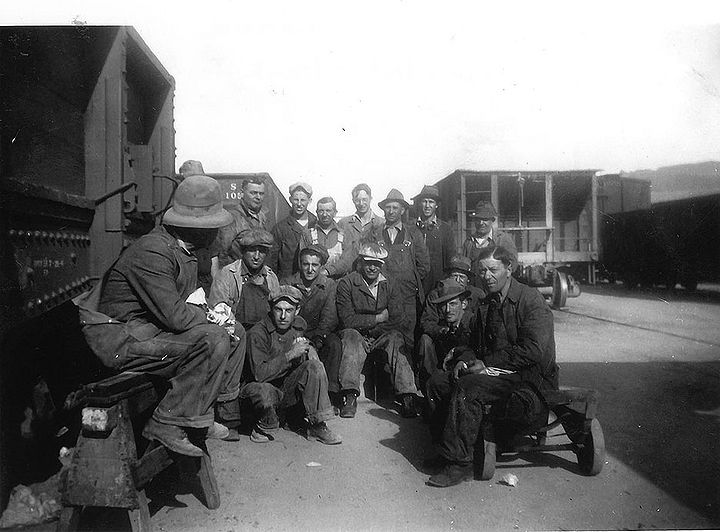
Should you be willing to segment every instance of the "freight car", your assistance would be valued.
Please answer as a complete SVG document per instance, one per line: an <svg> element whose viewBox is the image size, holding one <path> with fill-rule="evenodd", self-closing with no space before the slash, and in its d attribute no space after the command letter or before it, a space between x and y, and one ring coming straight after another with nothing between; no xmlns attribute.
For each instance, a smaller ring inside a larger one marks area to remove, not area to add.
<svg viewBox="0 0 720 532"><path fill-rule="evenodd" d="M534 286L551 299L552 306L563 307L568 297L577 297L580 293L580 282L595 284L599 254L599 218L601 214L648 206L650 201L650 181L626 178L616 174L606 174L593 169L566 171L480 171L458 170L436 183L441 195L440 216L452 224L458 249L473 229L467 216L479 200L491 200L499 213L497 227L512 236L518 249L519 262L514 275L529 285Z"/></svg>
<svg viewBox="0 0 720 532"><path fill-rule="evenodd" d="M695 290L699 281L717 281L720 276L720 194L688 198L653 204L650 208L604 215L602 222L602 260L603 272L610 281L620 280L631 289L640 286L662 286L673 288L678 284L689 290Z"/></svg>

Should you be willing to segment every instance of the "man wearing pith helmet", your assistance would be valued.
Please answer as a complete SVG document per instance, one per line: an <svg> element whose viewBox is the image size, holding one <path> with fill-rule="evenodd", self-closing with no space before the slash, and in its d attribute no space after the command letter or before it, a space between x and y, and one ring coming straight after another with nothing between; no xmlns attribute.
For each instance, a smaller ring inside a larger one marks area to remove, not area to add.
<svg viewBox="0 0 720 532"><path fill-rule="evenodd" d="M233 341L224 329L208 322L206 311L200 306L186 302L197 286L197 260L192 251L213 241L219 228L227 224L232 217L223 209L220 184L209 176L193 175L184 179L176 189L172 206L164 215L161 225L132 244L109 269L95 289L78 302L85 335L89 345L104 364L116 370L127 370L150 373L167 379L170 385L143 430L143 437L160 442L174 452L191 456L203 456L197 440L205 437L224 438L228 433L227 428L215 423L213 408L216 400L231 400L238 392L227 379L226 370L241 367L245 348L245 334L241 327L236 333L238 339Z"/></svg>
<svg viewBox="0 0 720 532"><path fill-rule="evenodd" d="M419 194L413 198L416 210L418 215L415 223L422 233L429 256L429 270L423 281L423 287L426 294L430 292L438 281L443 278L443 273L449 266L450 260L456 251L455 239L452 229L448 223L440 219L437 212L440 202L439 188L425 184Z"/></svg>
<svg viewBox="0 0 720 532"><path fill-rule="evenodd" d="M343 440L324 423L333 416L333 409L328 396L328 384L324 366L319 360L317 352L305 335L307 324L298 312L302 299L302 293L294 286L282 285L269 295L271 310L267 316L252 328L248 334L248 354L250 369L255 382L248 383L241 389L241 397L252 405L256 415L256 423L251 436L252 441L260 443L271 441L279 425L278 410L297 406L302 408L302 417L307 420L307 437L328 445L339 444Z"/></svg>
<svg viewBox="0 0 720 532"><path fill-rule="evenodd" d="M476 204L475 209L468 214L468 218L474 221L474 226L473 233L464 241L462 249L462 254L471 259L471 267L473 272L477 272L479 265L478 256L481 249L492 245L501 246L509 251L513 255L512 269L517 263L517 250L512 237L507 233L497 230L494 226L497 216L497 212L492 202L481 200ZM476 286L480 286L479 279L476 279Z"/></svg>

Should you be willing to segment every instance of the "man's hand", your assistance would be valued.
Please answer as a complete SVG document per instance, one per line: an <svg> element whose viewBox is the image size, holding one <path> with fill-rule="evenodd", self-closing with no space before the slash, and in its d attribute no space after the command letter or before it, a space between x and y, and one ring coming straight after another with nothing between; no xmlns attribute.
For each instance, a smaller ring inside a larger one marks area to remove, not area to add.
<svg viewBox="0 0 720 532"><path fill-rule="evenodd" d="M449 327L445 326L441 327L440 326L439 333L440 335L444 335L448 333L450 329Z"/></svg>
<svg viewBox="0 0 720 532"><path fill-rule="evenodd" d="M468 369L468 364L463 361L459 361L455 366L452 374L453 380L457 381L460 377L467 373Z"/></svg>
<svg viewBox="0 0 720 532"><path fill-rule="evenodd" d="M389 316L388 309L384 309L383 311L375 316L376 323L383 323L388 321L389 320Z"/></svg>
<svg viewBox="0 0 720 532"><path fill-rule="evenodd" d="M290 361L294 360L294 359L303 357L308 354L308 352L311 346L308 339L301 337L296 339L293 345L285 354L287 360Z"/></svg>
<svg viewBox="0 0 720 532"><path fill-rule="evenodd" d="M487 374L487 369L483 361L479 360L475 360L470 363L467 373L480 374Z"/></svg>
<svg viewBox="0 0 720 532"><path fill-rule="evenodd" d="M452 368L451 363L455 355L455 348L451 348L448 352L443 361L442 366L444 370L448 371Z"/></svg>

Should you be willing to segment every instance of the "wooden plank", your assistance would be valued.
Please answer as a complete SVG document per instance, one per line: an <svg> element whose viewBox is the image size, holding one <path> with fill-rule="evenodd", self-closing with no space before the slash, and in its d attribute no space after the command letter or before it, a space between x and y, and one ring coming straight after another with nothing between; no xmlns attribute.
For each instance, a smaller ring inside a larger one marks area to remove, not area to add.
<svg viewBox="0 0 720 532"><path fill-rule="evenodd" d="M133 474L135 486L138 490L142 490L154 477L172 464L173 460L171 456L165 447L153 441L146 452L137 462L133 468Z"/></svg>

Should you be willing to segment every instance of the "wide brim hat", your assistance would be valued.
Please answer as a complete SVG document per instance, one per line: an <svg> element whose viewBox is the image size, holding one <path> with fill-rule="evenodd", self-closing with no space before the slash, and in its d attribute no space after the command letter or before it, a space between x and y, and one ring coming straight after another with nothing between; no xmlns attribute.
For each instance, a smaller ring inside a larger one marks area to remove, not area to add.
<svg viewBox="0 0 720 532"><path fill-rule="evenodd" d="M439 203L440 197L439 190L437 187L430 185L424 185L420 193L413 198L413 201L416 202L420 200L425 198L432 199Z"/></svg>
<svg viewBox="0 0 720 532"><path fill-rule="evenodd" d="M163 224L186 228L213 229L224 227L233 221L232 215L223 208L221 186L215 179L205 175L194 175L186 178L179 184L174 193L172 207L165 212L162 220Z"/></svg>
<svg viewBox="0 0 720 532"><path fill-rule="evenodd" d="M494 206L491 202L480 200L476 205L474 210L468 213L468 218L481 219L486 219L497 218L497 212Z"/></svg>
<svg viewBox="0 0 720 532"><path fill-rule="evenodd" d="M464 299L470 296L470 291L468 290L459 283L453 279L444 279L446 280L439 281L437 285L438 294L435 298L431 298L430 301L433 304L441 304L456 298Z"/></svg>
<svg viewBox="0 0 720 532"><path fill-rule="evenodd" d="M379 202L377 203L381 209L388 203L393 202L397 202L404 206L406 209L410 207L408 203L406 202L402 193L398 190L393 188L389 192L387 197Z"/></svg>

